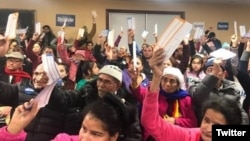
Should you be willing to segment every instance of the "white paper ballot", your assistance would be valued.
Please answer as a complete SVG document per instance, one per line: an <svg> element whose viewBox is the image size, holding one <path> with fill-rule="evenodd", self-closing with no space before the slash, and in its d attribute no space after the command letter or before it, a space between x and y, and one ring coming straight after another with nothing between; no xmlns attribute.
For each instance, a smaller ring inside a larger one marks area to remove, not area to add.
<svg viewBox="0 0 250 141"><path fill-rule="evenodd" d="M154 33L157 34L158 34L158 24L155 24L154 29Z"/></svg>
<svg viewBox="0 0 250 141"><path fill-rule="evenodd" d="M234 34L237 35L238 35L237 32L237 23L238 22L234 21Z"/></svg>
<svg viewBox="0 0 250 141"><path fill-rule="evenodd" d="M28 27L27 27L23 29L18 29L16 30L16 34L26 34L26 33L28 29Z"/></svg>
<svg viewBox="0 0 250 141"><path fill-rule="evenodd" d="M250 32L249 32L245 34L244 37L246 38L250 38Z"/></svg>
<svg viewBox="0 0 250 141"><path fill-rule="evenodd" d="M198 27L196 28L195 29L194 38L195 40L199 40L202 36L204 32L204 29L199 27Z"/></svg>
<svg viewBox="0 0 250 141"><path fill-rule="evenodd" d="M82 37L84 36L85 29L83 28L79 28L78 33L79 36Z"/></svg>
<svg viewBox="0 0 250 141"><path fill-rule="evenodd" d="M184 20L179 17L175 17L177 18L173 19L171 23L169 24L157 43L158 46L164 48L166 53L166 60L170 58L175 50L176 50L178 46L181 42L186 36L188 34L189 34L192 29L192 24Z"/></svg>
<svg viewBox="0 0 250 141"><path fill-rule="evenodd" d="M137 42L133 41L133 63L134 69L133 67L134 71L135 71L137 67L137 61L136 48L136 43Z"/></svg>
<svg viewBox="0 0 250 141"><path fill-rule="evenodd" d="M108 36L109 30L105 29L107 30L102 30L100 34L101 36L106 37Z"/></svg>
<svg viewBox="0 0 250 141"><path fill-rule="evenodd" d="M50 54L43 54L42 57L42 64L44 69L47 74L47 75L49 78L49 80L47 84L48 85L52 84L52 83L60 78L60 77L57 66L56 61L55 63L54 55Z"/></svg>
<svg viewBox="0 0 250 141"><path fill-rule="evenodd" d="M38 33L40 36L41 32L41 23L39 22L38 21L35 25L35 33Z"/></svg>
<svg viewBox="0 0 250 141"><path fill-rule="evenodd" d="M66 27L67 23L67 17L66 19L65 17L64 22L62 26L62 27Z"/></svg>
<svg viewBox="0 0 250 141"><path fill-rule="evenodd" d="M189 39L190 37L190 33L186 34L185 38Z"/></svg>
<svg viewBox="0 0 250 141"><path fill-rule="evenodd" d="M216 58L223 59L221 60L226 60L232 58L236 56L236 54L226 49L222 48L219 49L214 51L210 53L210 56L212 56Z"/></svg>
<svg viewBox="0 0 250 141"><path fill-rule="evenodd" d="M122 25L120 28L121 32L125 31L124 30Z"/></svg>
<svg viewBox="0 0 250 141"><path fill-rule="evenodd" d="M97 13L96 10L92 10L92 15L95 19L97 17Z"/></svg>
<svg viewBox="0 0 250 141"><path fill-rule="evenodd" d="M243 37L244 37L244 36L246 33L246 26L244 25L240 25L239 28L240 32L240 36Z"/></svg>
<svg viewBox="0 0 250 141"><path fill-rule="evenodd" d="M110 47L114 47L114 31L115 33L114 28L113 30L109 31L108 36L108 44Z"/></svg>
<svg viewBox="0 0 250 141"><path fill-rule="evenodd" d="M136 28L135 24L136 26L135 22L135 18L133 17L128 17L127 19L128 25L128 29L130 29L135 30Z"/></svg>
<svg viewBox="0 0 250 141"><path fill-rule="evenodd" d="M53 89L57 83L60 78L59 71L58 73L57 65L52 54L43 54L42 57L42 64L46 73L49 78L49 80L46 87L36 96L34 100L37 101L38 101L38 107L40 108L46 106L48 104L51 94L53 90Z"/></svg>
<svg viewBox="0 0 250 141"><path fill-rule="evenodd" d="M147 36L149 32L145 30L144 30L142 34L142 38L145 39Z"/></svg>
<svg viewBox="0 0 250 141"><path fill-rule="evenodd" d="M6 27L5 36L9 38L9 39L13 39L16 38L16 31L18 19L19 13L13 13L9 14L7 23Z"/></svg>

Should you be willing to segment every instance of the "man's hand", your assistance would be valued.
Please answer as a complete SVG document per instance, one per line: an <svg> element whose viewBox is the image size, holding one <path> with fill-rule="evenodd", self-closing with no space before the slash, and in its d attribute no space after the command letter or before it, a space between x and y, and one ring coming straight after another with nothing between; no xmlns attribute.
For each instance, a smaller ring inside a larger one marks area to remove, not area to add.
<svg viewBox="0 0 250 141"><path fill-rule="evenodd" d="M238 38L236 34L233 34L231 37L232 47L237 47L237 42Z"/></svg>
<svg viewBox="0 0 250 141"><path fill-rule="evenodd" d="M152 70L154 75L157 76L161 76L162 74L162 72L164 67L163 63L165 60L166 56L163 48L159 48L155 47L157 48L154 53L152 57L149 61L149 65Z"/></svg>
<svg viewBox="0 0 250 141"><path fill-rule="evenodd" d="M21 105L16 108L11 120L7 128L7 131L12 134L17 134L21 132L34 118L37 114L39 110L38 107L38 103L32 100L30 102L26 102L22 105Z"/></svg>
<svg viewBox="0 0 250 141"><path fill-rule="evenodd" d="M6 54L9 49L9 44L10 42L8 38L3 36L4 35L0 35L0 57L2 57Z"/></svg>

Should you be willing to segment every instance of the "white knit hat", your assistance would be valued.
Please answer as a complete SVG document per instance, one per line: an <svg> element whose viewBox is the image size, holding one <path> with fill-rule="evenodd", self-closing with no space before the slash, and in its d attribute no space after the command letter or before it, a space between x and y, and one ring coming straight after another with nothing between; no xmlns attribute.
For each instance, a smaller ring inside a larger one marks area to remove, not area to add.
<svg viewBox="0 0 250 141"><path fill-rule="evenodd" d="M120 68L114 65L106 65L100 69L99 74L106 74L113 77L119 81L121 84L122 80L122 72Z"/></svg>
<svg viewBox="0 0 250 141"><path fill-rule="evenodd" d="M163 73L162 77L163 76L167 74L172 75L176 77L178 82L179 82L181 88L184 89L186 88L182 86L185 86L184 81L184 76L178 68L172 67L166 67L163 72Z"/></svg>

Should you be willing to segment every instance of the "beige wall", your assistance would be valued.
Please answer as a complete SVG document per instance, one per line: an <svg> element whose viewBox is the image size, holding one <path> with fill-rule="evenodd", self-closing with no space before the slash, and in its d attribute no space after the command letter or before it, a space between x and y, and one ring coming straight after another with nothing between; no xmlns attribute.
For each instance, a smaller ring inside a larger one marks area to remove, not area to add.
<svg viewBox="0 0 250 141"><path fill-rule="evenodd" d="M96 10L98 15L97 20L97 33L106 28L106 9L117 9L140 10L167 11L184 11L185 13L186 20L192 23L197 21L205 22L206 28L213 27L218 37L222 42L229 41L230 37L234 32L233 21L237 20L238 25L242 24L246 25L248 30L250 27L250 20L248 16L247 16L249 5L234 5L202 4L180 3L146 2L135 2L132 0L68 0L4 0L0 0L0 8L21 9L36 10L36 20L43 24L47 24L51 26L55 34L60 28L55 26L55 14L71 14L76 15L76 27L70 27L66 29L66 36L70 39L75 38L78 28L86 25L91 29L91 11ZM225 31L217 31L217 21L229 22L229 30Z"/></svg>

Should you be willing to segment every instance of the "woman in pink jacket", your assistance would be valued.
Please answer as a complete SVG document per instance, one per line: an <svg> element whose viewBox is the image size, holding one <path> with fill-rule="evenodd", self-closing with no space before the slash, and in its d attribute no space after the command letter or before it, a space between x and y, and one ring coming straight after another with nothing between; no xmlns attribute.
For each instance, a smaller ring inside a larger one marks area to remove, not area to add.
<svg viewBox="0 0 250 141"><path fill-rule="evenodd" d="M212 141L212 125L217 124L215 125L236 124L241 124L241 111L238 107L237 104L229 99L222 97L211 98L204 106L203 115L203 119L200 128L186 128L174 125L167 122L159 115L158 107L159 91L159 87L163 71L163 61L165 57L163 49L158 49L154 54L152 58L149 63L151 68L153 72L153 77L149 92L147 93L143 102L143 105L141 118L141 122L145 130L150 133L151 136L157 141L167 141L165 140L174 141ZM218 68L220 67L218 64Z"/></svg>
<svg viewBox="0 0 250 141"><path fill-rule="evenodd" d="M160 84L157 86L159 87L158 110L159 116L163 118L166 122L183 127L197 127L197 119L194 110L191 97L186 90L182 89L185 84L183 75L179 69L174 67L168 67L164 69L161 79L159 80ZM132 93L136 98L142 105L144 104L143 100L148 92L148 87L144 87L139 85L140 81L136 75L138 73L130 69L130 75L132 80L131 89ZM149 132L144 131L143 136L143 141L148 141L148 140L153 137L150 137L151 133ZM153 83L152 81L150 85Z"/></svg>
<svg viewBox="0 0 250 141"><path fill-rule="evenodd" d="M132 114L136 114L128 106L123 103L115 96L111 94L107 94L101 99L88 106L84 109L82 126L79 132L79 135L73 135L73 136L63 133L57 135L53 141L117 141L121 140L125 137L123 133L133 122ZM37 102L31 100L30 102L27 102L21 105L16 108L11 121L8 126L0 128L0 141L25 141L26 133L23 129L29 124L39 111L38 104ZM31 109L27 110L27 107L32 104Z"/></svg>

